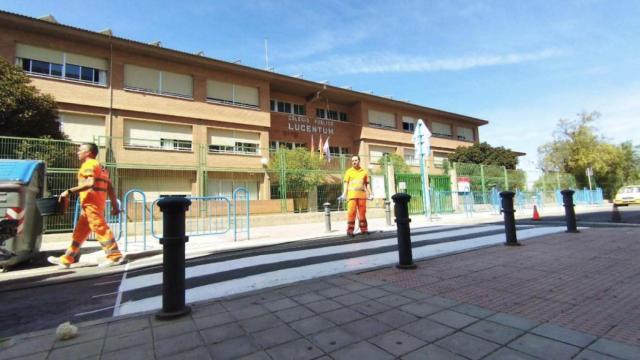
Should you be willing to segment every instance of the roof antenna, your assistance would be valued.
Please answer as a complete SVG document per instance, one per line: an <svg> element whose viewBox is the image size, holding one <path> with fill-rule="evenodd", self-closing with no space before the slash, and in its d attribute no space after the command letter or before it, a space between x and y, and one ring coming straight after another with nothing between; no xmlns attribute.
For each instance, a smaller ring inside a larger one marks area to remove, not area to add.
<svg viewBox="0 0 640 360"><path fill-rule="evenodd" d="M269 67L268 52L268 39L266 38L264 39L265 49L265 61L266 65L265 69L268 71L269 71Z"/></svg>

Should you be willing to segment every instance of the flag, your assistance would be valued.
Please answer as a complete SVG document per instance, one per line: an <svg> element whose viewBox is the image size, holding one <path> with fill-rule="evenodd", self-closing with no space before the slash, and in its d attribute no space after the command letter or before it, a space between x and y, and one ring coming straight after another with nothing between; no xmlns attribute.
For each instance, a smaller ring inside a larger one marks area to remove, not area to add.
<svg viewBox="0 0 640 360"><path fill-rule="evenodd" d="M314 137L312 133L311 135L311 139L309 149L309 150L312 154L314 151Z"/></svg>
<svg viewBox="0 0 640 360"><path fill-rule="evenodd" d="M320 139L318 145L318 152L320 153L320 157L322 157L322 146L323 144L322 135L320 135Z"/></svg>
<svg viewBox="0 0 640 360"><path fill-rule="evenodd" d="M327 160L327 161L331 161L330 149L329 144L329 138L328 136L324 144L323 149L324 153L326 154Z"/></svg>

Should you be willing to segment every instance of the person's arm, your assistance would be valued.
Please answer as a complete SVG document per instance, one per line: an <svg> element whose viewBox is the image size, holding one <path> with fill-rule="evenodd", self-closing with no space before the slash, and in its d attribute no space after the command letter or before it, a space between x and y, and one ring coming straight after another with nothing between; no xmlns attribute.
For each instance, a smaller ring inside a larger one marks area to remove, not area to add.
<svg viewBox="0 0 640 360"><path fill-rule="evenodd" d="M95 182L94 176L90 176L80 180L78 185L70 188L61 193L59 199L60 200L63 198L67 197L72 194L90 189L94 186Z"/></svg>
<svg viewBox="0 0 640 360"><path fill-rule="evenodd" d="M367 199L372 200L373 200L373 196L372 189L370 183L370 177L371 176L367 175L367 181L365 186L365 190L367 197Z"/></svg>

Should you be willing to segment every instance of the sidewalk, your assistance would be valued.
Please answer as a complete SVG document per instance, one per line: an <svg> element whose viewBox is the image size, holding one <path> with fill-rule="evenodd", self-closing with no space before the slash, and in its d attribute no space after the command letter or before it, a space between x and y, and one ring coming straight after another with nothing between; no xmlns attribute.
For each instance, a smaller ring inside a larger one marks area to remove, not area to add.
<svg viewBox="0 0 640 360"><path fill-rule="evenodd" d="M196 304L189 316L171 321L157 321L152 312L79 324L79 335L70 341L55 341L53 329L17 336L0 344L0 359L233 359L394 359L640 359L640 255L639 228L589 228L578 234L556 234L526 241L522 247L497 246L417 262L418 270L400 270L390 267L317 279Z"/></svg>

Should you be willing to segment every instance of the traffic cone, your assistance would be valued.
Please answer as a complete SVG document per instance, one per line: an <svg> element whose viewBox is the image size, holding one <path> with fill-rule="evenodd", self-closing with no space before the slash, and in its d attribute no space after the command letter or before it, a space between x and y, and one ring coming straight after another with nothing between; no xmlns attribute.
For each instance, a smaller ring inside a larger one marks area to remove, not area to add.
<svg viewBox="0 0 640 360"><path fill-rule="evenodd" d="M541 219L537 209L537 207L534 203L533 208L533 216L532 220L535 221L540 221Z"/></svg>
<svg viewBox="0 0 640 360"><path fill-rule="evenodd" d="M611 221L614 222L621 222L622 220L621 215L618 208L617 204L614 203L612 213Z"/></svg>

